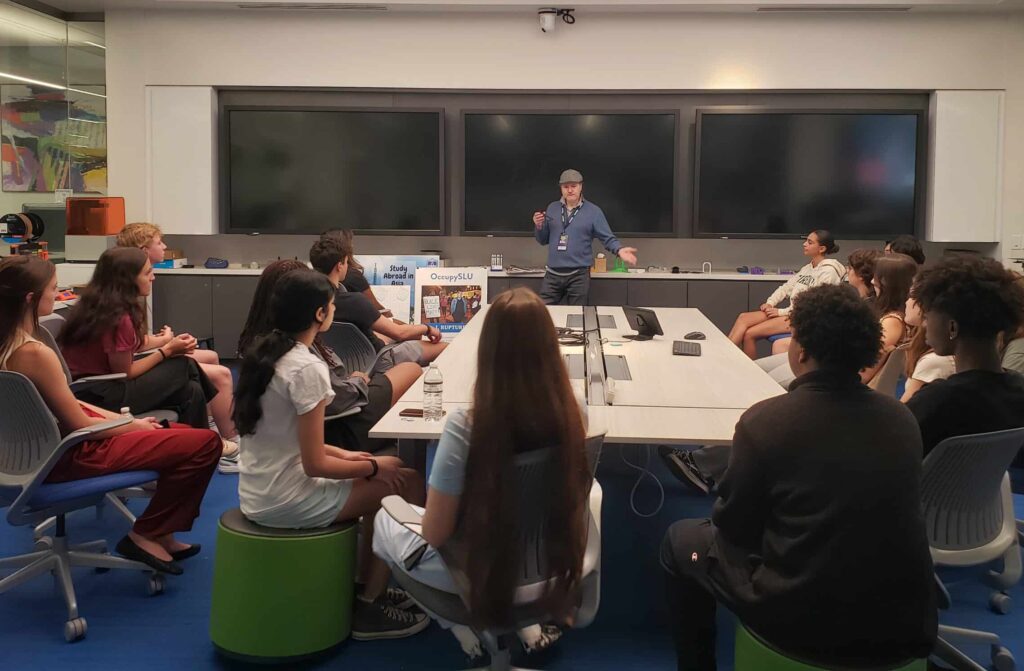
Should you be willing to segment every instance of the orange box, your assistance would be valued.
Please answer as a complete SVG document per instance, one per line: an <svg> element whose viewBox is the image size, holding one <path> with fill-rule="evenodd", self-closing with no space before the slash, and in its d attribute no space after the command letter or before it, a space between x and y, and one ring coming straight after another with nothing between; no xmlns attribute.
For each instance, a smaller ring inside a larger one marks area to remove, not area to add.
<svg viewBox="0 0 1024 671"><path fill-rule="evenodd" d="M125 227L125 205L123 197L73 197L66 200L66 222L68 235L116 235Z"/></svg>

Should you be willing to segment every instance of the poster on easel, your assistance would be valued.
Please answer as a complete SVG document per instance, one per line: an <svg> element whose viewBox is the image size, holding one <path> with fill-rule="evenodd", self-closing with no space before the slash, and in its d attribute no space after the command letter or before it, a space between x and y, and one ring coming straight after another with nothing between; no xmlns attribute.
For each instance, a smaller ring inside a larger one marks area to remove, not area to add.
<svg viewBox="0 0 1024 671"><path fill-rule="evenodd" d="M415 321L429 324L441 330L443 341L451 341L480 310L487 303L487 291L488 269L481 267L467 267L463 268L421 268L416 271L415 296Z"/></svg>
<svg viewBox="0 0 1024 671"><path fill-rule="evenodd" d="M356 260L362 265L365 278L372 287L385 286L410 286L410 300L408 306L400 311L395 311L392 307L392 313L395 318L407 323L414 317L412 297L415 292L416 269L427 268L438 268L441 258L437 255L356 255Z"/></svg>

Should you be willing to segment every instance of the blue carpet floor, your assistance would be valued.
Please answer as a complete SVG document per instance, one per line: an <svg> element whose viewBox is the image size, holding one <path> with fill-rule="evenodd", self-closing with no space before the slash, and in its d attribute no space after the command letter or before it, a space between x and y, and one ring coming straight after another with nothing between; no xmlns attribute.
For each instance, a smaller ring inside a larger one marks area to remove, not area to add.
<svg viewBox="0 0 1024 671"><path fill-rule="evenodd" d="M0 671L58 668L120 670L238 669L243 665L222 660L210 645L207 632L216 521L221 511L237 505L237 477L216 474L194 531L183 538L205 545L201 555L186 562L187 572L179 578L169 578L166 593L156 597L145 596L145 580L140 574L121 572L98 574L82 569L74 575L80 610L90 624L87 638L72 645L63 642L64 605L49 579L42 578L0 596ZM657 459L651 461L652 470L665 485L665 506L654 518L638 518L629 507L636 472L621 463L620 452L636 460L636 448L607 447L598 476L605 489L602 600L598 619L587 629L568 632L554 650L535 658L520 660L522 665L553 670L617 671L628 668L673 669L674 658L667 629L661 574L657 564L657 548L665 528L676 519L708 515L711 500L691 496L683 486L675 482ZM422 634L402 641L348 642L329 657L301 667L309 669L465 669L466 661L452 637L433 625ZM942 616L944 623L992 630L1004 637L1004 644L1024 657L1024 587L1017 585L1011 592L1017 607L1010 615L998 616L987 611L987 590L976 580L977 571L950 575L956 611ZM111 512L101 521L90 511L81 511L68 519L72 540L106 538L112 546L128 528L125 522ZM30 550L30 531L0 523L0 557ZM732 617L720 614L720 669L732 669ZM642 513L657 506L657 491L648 477L638 488L636 503ZM985 645L965 649L981 662L988 663ZM1024 516L1024 496L1016 495L1018 517ZM878 562L885 563L885 548L878 548Z"/></svg>

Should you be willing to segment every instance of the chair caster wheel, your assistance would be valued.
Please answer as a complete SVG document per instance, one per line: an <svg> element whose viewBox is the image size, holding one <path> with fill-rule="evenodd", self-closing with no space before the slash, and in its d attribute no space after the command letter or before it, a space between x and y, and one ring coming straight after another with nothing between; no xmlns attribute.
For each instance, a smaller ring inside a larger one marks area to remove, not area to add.
<svg viewBox="0 0 1024 671"><path fill-rule="evenodd" d="M161 575L157 574L150 577L148 583L147 591L150 596L154 596L162 594L164 592L165 584L165 578Z"/></svg>
<svg viewBox="0 0 1024 671"><path fill-rule="evenodd" d="M1012 654L1006 647L1000 646L992 646L992 651L991 658L993 666L997 671L1015 671L1016 667L1014 658Z"/></svg>
<svg viewBox="0 0 1024 671"><path fill-rule="evenodd" d="M79 617L66 621L64 628L64 636L66 641L70 643L79 640L85 636L87 632L87 623L85 617Z"/></svg>
<svg viewBox="0 0 1024 671"><path fill-rule="evenodd" d="M990 598L989 605L991 610L999 614L1007 615L1010 611L1012 606L1012 599L1007 594L1000 592L995 592Z"/></svg>

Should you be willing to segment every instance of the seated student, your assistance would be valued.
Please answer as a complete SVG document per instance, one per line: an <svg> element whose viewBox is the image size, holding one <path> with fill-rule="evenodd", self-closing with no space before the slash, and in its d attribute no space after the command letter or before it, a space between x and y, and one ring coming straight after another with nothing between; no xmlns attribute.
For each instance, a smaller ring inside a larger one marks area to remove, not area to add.
<svg viewBox="0 0 1024 671"><path fill-rule="evenodd" d="M158 226L148 223L131 223L126 225L118 235L116 241L118 247L137 247L146 253L152 265L165 261L166 244L162 241L162 231ZM214 365L219 364L219 357L216 351L198 348L188 355L200 363L205 373L214 381L220 371L214 370ZM164 325L159 333L145 335L142 350L155 349L170 341L175 335L170 326ZM228 382L232 382L230 372L226 367L220 366L227 374ZM231 396L231 389L227 388L227 396Z"/></svg>
<svg viewBox="0 0 1024 671"><path fill-rule="evenodd" d="M364 268L354 256L349 259L347 272L342 279L341 284L347 292L359 293L363 295L369 300L382 316L393 318L391 311L381 304L376 297L369 282L365 279ZM321 234L320 239L332 237L347 241L349 247L354 250L354 237L352 231L348 229L331 229Z"/></svg>
<svg viewBox="0 0 1024 671"><path fill-rule="evenodd" d="M752 359L756 358L756 339L789 332L788 317L794 298L809 287L825 284L840 284L845 278L847 269L839 262L825 256L839 252L839 247L827 230L817 230L810 233L803 243L803 254L811 259L798 273L775 291L757 311L743 313L739 315L728 337ZM778 309L777 305L788 298L791 306Z"/></svg>
<svg viewBox="0 0 1024 671"><path fill-rule="evenodd" d="M905 372L907 380L901 400L905 404L925 386L937 380L948 378L956 372L954 356L940 356L928 345L920 307L915 299L915 287L906 301L905 320L908 327L913 328L913 335L907 348Z"/></svg>
<svg viewBox="0 0 1024 671"><path fill-rule="evenodd" d="M1001 334L999 338L1002 366L1006 370L1024 374L1024 323ZM1013 272L1018 284L1024 285L1024 277L1020 273Z"/></svg>
<svg viewBox="0 0 1024 671"><path fill-rule="evenodd" d="M128 378L95 385L82 393L82 397L110 411L118 411L127 405L134 415L157 409L170 409L177 412L182 423L197 428L208 428L208 403L224 439L224 453L220 468L227 473L236 470L237 443L229 439L237 436L230 414L231 397L222 397L213 403L219 393L193 359L184 356L196 349L195 337L181 333L145 356L135 359L144 341L145 315L142 299L151 293L154 277L151 264L145 253L136 248L117 247L106 251L99 258L92 278L70 313L58 339L63 355L73 376L125 373Z"/></svg>
<svg viewBox="0 0 1024 671"><path fill-rule="evenodd" d="M516 478L509 478L515 456L534 449L552 448L558 451L551 478L547 548L550 574L564 577L554 582L549 597L549 611L565 617L574 605L587 539L583 511L590 495L591 479L585 452L585 419L569 382L550 315L539 296L526 288L514 288L499 295L492 303L480 335L472 410L455 410L445 424L430 476L422 529L429 546L409 573L417 580L442 591L456 592L450 573L434 548L449 545L462 560L461 567L470 582L470 610L483 625L506 624L514 593L519 543L514 532L518 523L516 506L501 503L515 501ZM397 523L383 511L377 514L374 552L394 563L401 563L424 542ZM549 646L560 631L551 625L518 632L528 652ZM469 629L457 625L451 629L469 656L481 655L480 644Z"/></svg>
<svg viewBox="0 0 1024 671"><path fill-rule="evenodd" d="M847 279L849 284L856 289L861 297L866 300L873 300L875 296L875 289L873 285L873 280L876 262L883 253L876 249L860 248L852 252L848 258L848 266Z"/></svg>
<svg viewBox="0 0 1024 671"><path fill-rule="evenodd" d="M159 473L153 496L126 536L116 546L118 553L145 563L158 571L176 575L183 571L177 562L198 554L201 546L186 544L176 539L174 533L190 530L221 453L221 439L210 429L191 429L180 424L164 429L151 418L137 418L128 424L105 431L71 449L59 458L46 482L61 482L89 478L129 470L153 470ZM11 256L0 261L0 370L22 373L32 382L56 420L62 436L119 417L113 413L76 400L67 384L60 361L53 351L32 337L38 326L38 317L52 314L57 286L55 265L32 256Z"/></svg>
<svg viewBox="0 0 1024 671"><path fill-rule="evenodd" d="M998 334L1020 326L1024 309L1024 289L1013 274L994 259L962 255L944 258L922 273L915 289L916 299L924 315L927 344L940 356L955 356L957 372L946 379L933 382L916 393L906 404L919 422L926 456L941 440L949 437L996 431L1024 426L1024 376L1003 369L997 343Z"/></svg>
<svg viewBox="0 0 1024 671"><path fill-rule="evenodd" d="M861 383L857 373L875 360L882 329L870 307L849 287L823 286L803 291L792 312L793 344L788 353L797 376L790 393L757 403L743 414L736 427L731 457L710 520L683 520L668 528L661 550L679 671L715 670L715 602L721 602L749 628L780 650L820 666L873 667L930 655L937 634L937 610L932 564L920 506L921 437L912 415L895 399L873 392Z"/></svg>
<svg viewBox="0 0 1024 671"><path fill-rule="evenodd" d="M349 445L368 452L378 452L394 442L368 438L368 432L398 400L420 375L422 369L414 363L401 363L384 373L374 373L369 377L361 371L348 371L342 362L317 334L311 351L328 365L332 389L335 395L326 411L327 415L337 414L354 407L362 409L359 413L327 422L324 428L326 443ZM307 268L303 263L293 260L279 260L268 265L261 274L239 344L239 352L247 352L256 339L272 331L271 296L280 278L294 270Z"/></svg>
<svg viewBox="0 0 1024 671"><path fill-rule="evenodd" d="M376 457L364 452L350 451L324 443L324 412L333 397L327 366L310 351L315 336L332 325L334 289L323 275L305 268L286 273L276 284L269 304L273 329L246 350L236 391L234 417L241 434L239 497L241 510L252 522L278 528L318 528L375 513L383 497L395 493L422 501L423 492L415 471L404 468L398 457ZM358 639L396 638L414 634L430 624L425 615L396 608L386 597L389 569L367 551L363 565L366 586L355 602L352 637ZM364 529L371 534L372 524Z"/></svg>
<svg viewBox="0 0 1024 671"><path fill-rule="evenodd" d="M875 249L861 248L851 253L848 258L846 277L849 284L857 290L859 295L866 300L875 300L875 290L872 284L876 260L883 253ZM788 350L790 338L775 339L772 345L772 356L756 360L758 364L770 374L784 364L788 372L788 360L785 354ZM792 375L787 374L779 379L780 383L792 380Z"/></svg>
<svg viewBox="0 0 1024 671"><path fill-rule="evenodd" d="M210 410L216 425L226 439L237 444L237 433L230 417L230 400L233 395L233 380L231 372L227 367L221 365L217 352L213 350L195 348L186 355L197 361L209 380L219 393L210 404ZM162 262L165 257L166 244L162 240L162 231L158 226L148 223L132 223L125 226L117 237L117 246L122 247L134 247L143 250L147 255L152 265ZM144 351L158 348L171 342L176 335L169 325L164 325L158 334L144 334L140 350Z"/></svg>
<svg viewBox="0 0 1024 671"><path fill-rule="evenodd" d="M437 328L424 324L400 324L389 318L381 315L364 295L338 289L335 299L335 320L353 324L363 332L379 354L374 372L385 372L395 365L406 362L414 362L421 366L427 365L438 357L447 345L441 342L441 333ZM348 271L348 262L351 257L351 246L344 238L329 236L316 241L310 251L310 261L313 268L327 276L336 289L343 287L341 281ZM393 343L386 345L376 334L388 337ZM425 336L430 342L423 342Z"/></svg>
<svg viewBox="0 0 1024 671"><path fill-rule="evenodd" d="M861 380L867 384L878 373L893 350L908 343L910 338L910 333L905 322L904 312L918 266L909 256L897 253L891 253L880 256L876 261L872 284L875 294L873 305L882 328L882 341L878 359L875 364L861 371Z"/></svg>
<svg viewBox="0 0 1024 671"><path fill-rule="evenodd" d="M885 253L893 253L904 254L912 258L919 266L923 266L926 259L921 242L915 236L909 235L899 235L891 241L887 241L884 248Z"/></svg>

